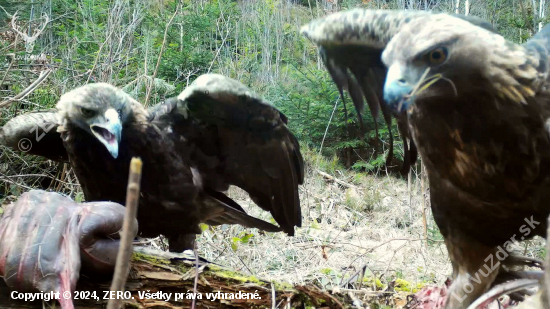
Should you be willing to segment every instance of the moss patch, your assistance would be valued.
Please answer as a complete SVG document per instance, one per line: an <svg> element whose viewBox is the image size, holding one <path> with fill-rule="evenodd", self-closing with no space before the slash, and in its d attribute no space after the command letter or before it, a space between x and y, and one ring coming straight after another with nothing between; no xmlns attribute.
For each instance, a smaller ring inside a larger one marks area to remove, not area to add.
<svg viewBox="0 0 550 309"><path fill-rule="evenodd" d="M207 267L211 270L205 272L205 273L209 273L214 276L217 276L222 278L234 280L243 283L248 283L246 282L260 284L264 283L254 276L246 276L240 273L233 271L214 266L215 265L210 265Z"/></svg>
<svg viewBox="0 0 550 309"><path fill-rule="evenodd" d="M279 282L275 281L271 283L273 283L276 290L293 290L294 288L294 286L287 282Z"/></svg>
<svg viewBox="0 0 550 309"><path fill-rule="evenodd" d="M153 264L160 264L169 265L171 264L170 260L152 256L136 252L134 252L133 255L132 260L142 261L149 262Z"/></svg>
<svg viewBox="0 0 550 309"><path fill-rule="evenodd" d="M363 279L363 283L367 285L372 287L374 282L377 289L383 289L385 286L386 285L382 283L380 279L371 277L364 277Z"/></svg>
<svg viewBox="0 0 550 309"><path fill-rule="evenodd" d="M423 283L419 283L415 286L411 283L405 280L401 279L396 279L395 282L395 291L410 292L415 293L419 290L423 288L425 284Z"/></svg>

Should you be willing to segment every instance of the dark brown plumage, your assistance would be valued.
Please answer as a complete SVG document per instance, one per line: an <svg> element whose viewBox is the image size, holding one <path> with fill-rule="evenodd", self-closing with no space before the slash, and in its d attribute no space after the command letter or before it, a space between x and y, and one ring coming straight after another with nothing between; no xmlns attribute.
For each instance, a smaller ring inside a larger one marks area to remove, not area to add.
<svg viewBox="0 0 550 309"><path fill-rule="evenodd" d="M163 234L168 238L171 252L192 248L195 234L200 233L199 223L215 224L239 224L272 232L282 231L294 236L294 226L302 226L298 189L304 178L303 162L298 143L286 125L286 117L235 80L216 74L208 74L200 77L179 96L147 110L139 103L120 90L107 84L91 84L73 90L63 95L57 105L59 124L56 135L61 136L66 152L88 201L106 200L124 203L129 164L132 157L141 157L143 164L140 205L138 211L140 236L153 237ZM247 215L241 207L223 193L231 185L236 185L248 192L253 200L263 209L271 212L279 227ZM11 119L0 132L0 140L14 148L16 139L23 137L28 125L23 125L28 114ZM37 148L34 154L41 156L44 150Z"/></svg>
<svg viewBox="0 0 550 309"><path fill-rule="evenodd" d="M434 218L444 237L453 266L453 282L445 308L465 308L490 287L503 264L514 263L511 259L498 261L497 249L507 247L514 236L518 241L538 235L546 237L546 218L550 211L550 140L548 128L550 109L548 86L548 55L550 30L548 26L524 45L509 43L487 23L477 18L414 11L352 10L314 21L302 29L302 33L319 46L326 66L336 84L352 93L356 91L354 103L361 109L365 97L375 117L378 110L391 111L398 121L403 138L412 138L410 152L416 143L428 174Z"/></svg>

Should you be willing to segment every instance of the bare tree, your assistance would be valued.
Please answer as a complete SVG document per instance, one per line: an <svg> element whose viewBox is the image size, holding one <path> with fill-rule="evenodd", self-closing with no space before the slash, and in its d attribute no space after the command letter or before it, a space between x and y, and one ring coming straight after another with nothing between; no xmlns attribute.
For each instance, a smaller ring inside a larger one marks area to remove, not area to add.
<svg viewBox="0 0 550 309"><path fill-rule="evenodd" d="M538 31L540 31L541 30L543 26L543 22L542 22L545 17L545 8L546 10L545 0L540 0L539 16L539 20Z"/></svg>

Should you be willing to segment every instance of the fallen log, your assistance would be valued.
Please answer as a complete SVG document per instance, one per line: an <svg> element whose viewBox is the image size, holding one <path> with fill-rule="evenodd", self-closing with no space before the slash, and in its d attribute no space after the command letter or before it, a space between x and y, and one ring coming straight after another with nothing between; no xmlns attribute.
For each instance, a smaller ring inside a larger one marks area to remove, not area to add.
<svg viewBox="0 0 550 309"><path fill-rule="evenodd" d="M191 308L192 296L196 299L195 308L273 308L291 308L313 306L317 308L346 308L346 296L333 295L313 285L295 286L284 283L273 282L236 272L219 265L201 259L197 262L192 253L186 252L178 254L155 250L145 247L136 247L132 259L131 270L122 295L124 308ZM109 292L110 280L90 278L81 275L73 299L75 308L105 308L110 297L118 296ZM9 290L4 282L0 279L0 308L47 308L42 300L26 301L14 298L22 296ZM199 273L196 294L193 289L197 264Z"/></svg>

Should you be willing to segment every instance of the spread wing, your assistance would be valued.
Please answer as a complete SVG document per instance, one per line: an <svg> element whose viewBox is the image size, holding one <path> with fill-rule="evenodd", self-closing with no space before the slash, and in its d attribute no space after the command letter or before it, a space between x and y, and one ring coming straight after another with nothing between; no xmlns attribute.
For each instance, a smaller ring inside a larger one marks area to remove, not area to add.
<svg viewBox="0 0 550 309"><path fill-rule="evenodd" d="M361 123L365 99L375 120L381 112L390 133L390 148L386 162L387 166L393 158L393 136L391 130L392 114L383 101L383 87L387 72L387 67L382 63L381 56L386 46L395 34L400 30L401 26L411 21L432 14L425 11L401 11L356 9L333 14L313 21L301 28L301 33L318 46L324 64L343 97L343 90L347 90L353 102L358 114ZM415 163L418 155L417 150L409 131L408 121L405 115L396 116L399 131L403 140L404 152L404 161L401 172L404 176L409 172L410 166ZM481 19L457 14L455 16L466 20L476 25L487 29L496 32L490 24Z"/></svg>
<svg viewBox="0 0 550 309"><path fill-rule="evenodd" d="M44 157L51 160L62 162L68 162L68 156L62 142L60 135L57 131L57 118L55 110L47 110L49 111L32 112L17 116L9 120L4 126L0 128L0 145L1 145L23 152Z"/></svg>
<svg viewBox="0 0 550 309"><path fill-rule="evenodd" d="M218 74L207 74L201 76L176 98L169 99L164 103L149 110L152 121L170 122L169 130L172 130L181 152L187 152L193 166L199 170L203 187L207 191L226 191L230 185L238 186L247 192L255 203L263 209L270 212L283 230L290 235L294 235L294 226L301 226L301 214L298 187L304 180L304 166L297 139L288 129L286 116L251 92L248 88L236 80Z"/></svg>

